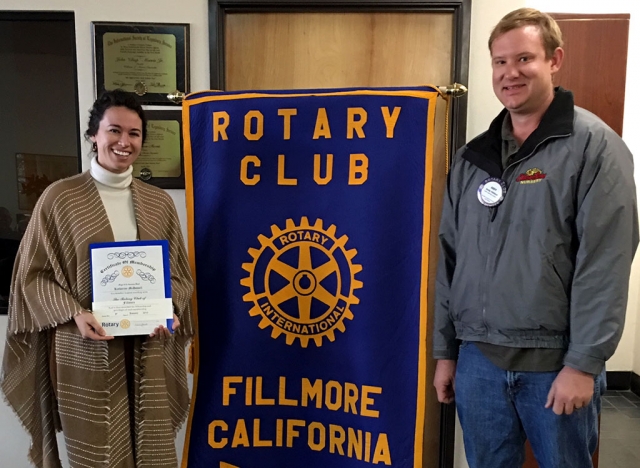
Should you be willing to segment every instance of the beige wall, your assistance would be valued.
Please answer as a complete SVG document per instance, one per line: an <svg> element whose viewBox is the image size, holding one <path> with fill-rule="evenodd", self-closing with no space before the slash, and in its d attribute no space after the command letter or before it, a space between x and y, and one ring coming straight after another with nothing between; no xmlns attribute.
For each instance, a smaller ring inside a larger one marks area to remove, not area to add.
<svg viewBox="0 0 640 468"><path fill-rule="evenodd" d="M81 112L81 134L85 129L88 109L93 101L93 79L91 21L130 21L191 23L191 90L209 89L209 72L207 0L185 0L179 3L166 0L113 0L108 3L88 0L0 0L0 10L55 10L75 12L78 67L79 104ZM624 0L584 0L577 2L570 0L472 0L472 14L468 122L468 136L472 137L482 132L501 107L493 95L490 81L491 71L486 43L491 28L507 11L527 5L547 11L591 12L630 12L636 16L632 17L629 57L639 57L640 41L634 19L640 17L640 2ZM609 365L610 370L633 370L640 375L640 322L638 318L640 284L640 265L635 265L630 292L628 324L621 346ZM0 458L4 467L27 468L26 453L28 442L20 426L4 404L0 404ZM626 98L625 139L635 154L640 155L640 132L633 132L639 122L640 106L629 103L640 103L639 95L628 85ZM184 191L169 191L177 204L184 226L185 212ZM640 70L630 61L627 83L638 82ZM457 444L456 467L465 467L461 443ZM0 337L4 337L7 317L0 317ZM85 143L83 153L88 154L89 146ZM0 338L0 348L4 341Z"/></svg>
<svg viewBox="0 0 640 468"><path fill-rule="evenodd" d="M633 370L635 374L640 375L640 320L637 320L636 327L635 346L634 353Z"/></svg>
<svg viewBox="0 0 640 468"><path fill-rule="evenodd" d="M493 93L491 81L491 66L487 44L491 29L505 14L512 10L525 6L526 0L472 0L472 11L470 45L470 61L469 65L470 73L468 85L469 91L468 101L467 136L470 139L485 131L493 118L502 110L502 106Z"/></svg>

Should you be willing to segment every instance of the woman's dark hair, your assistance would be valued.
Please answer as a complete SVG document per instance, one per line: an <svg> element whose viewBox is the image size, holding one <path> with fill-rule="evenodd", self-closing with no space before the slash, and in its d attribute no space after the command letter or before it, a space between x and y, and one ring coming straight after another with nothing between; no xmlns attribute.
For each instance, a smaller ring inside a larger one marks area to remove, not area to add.
<svg viewBox="0 0 640 468"><path fill-rule="evenodd" d="M145 142L147 131L147 121L143 109L132 93L127 92L121 89L110 90L103 92L94 103L90 111L90 115L87 129L84 136L88 139L97 134L100 123L107 109L114 107L125 107L137 113L142 122L142 142Z"/></svg>

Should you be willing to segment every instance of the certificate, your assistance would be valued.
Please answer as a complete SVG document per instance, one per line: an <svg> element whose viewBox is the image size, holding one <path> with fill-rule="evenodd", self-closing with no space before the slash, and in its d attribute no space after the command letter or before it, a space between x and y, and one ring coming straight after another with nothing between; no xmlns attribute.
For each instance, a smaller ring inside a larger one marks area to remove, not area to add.
<svg viewBox="0 0 640 468"><path fill-rule="evenodd" d="M183 154L182 117L181 110L147 110L145 113L147 117L147 137L139 156L133 165L133 176L158 187L168 189L184 189L184 158Z"/></svg>
<svg viewBox="0 0 640 468"><path fill-rule="evenodd" d="M176 39L174 35L168 34L151 34L117 33L104 33L103 40L104 74L104 83L108 89L120 88L130 92L137 92L142 95L147 93L170 93L177 89L176 70Z"/></svg>
<svg viewBox="0 0 640 468"><path fill-rule="evenodd" d="M189 91L189 24L146 23L93 22L96 95L100 95L104 91L119 88L135 93L142 104L175 105L166 96L171 93Z"/></svg>
<svg viewBox="0 0 640 468"><path fill-rule="evenodd" d="M182 170L181 157L180 130L180 122L176 121L149 120L147 124L147 137L145 143L139 156L133 164L133 170L136 177L140 177L144 180L147 173L149 178L154 177L180 177Z"/></svg>
<svg viewBox="0 0 640 468"><path fill-rule="evenodd" d="M109 336L148 335L159 325L165 325L170 331L173 323L173 309L171 294L168 241L164 240L150 241L99 243L89 245L90 254L92 285L92 312Z"/></svg>

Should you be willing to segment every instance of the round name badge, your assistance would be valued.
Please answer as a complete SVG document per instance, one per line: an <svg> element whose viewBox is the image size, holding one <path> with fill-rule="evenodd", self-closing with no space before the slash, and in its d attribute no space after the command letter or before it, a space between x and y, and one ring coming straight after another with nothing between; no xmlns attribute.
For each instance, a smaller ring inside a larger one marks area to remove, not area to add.
<svg viewBox="0 0 640 468"><path fill-rule="evenodd" d="M491 177L484 180L480 185L477 192L479 201L485 206L492 207L499 205L504 199L507 189L506 184L501 178Z"/></svg>

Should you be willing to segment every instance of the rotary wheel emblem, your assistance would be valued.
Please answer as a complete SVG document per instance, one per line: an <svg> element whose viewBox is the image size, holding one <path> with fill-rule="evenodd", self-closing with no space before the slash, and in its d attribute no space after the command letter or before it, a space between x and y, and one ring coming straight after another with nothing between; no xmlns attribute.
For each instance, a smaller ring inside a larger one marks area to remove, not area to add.
<svg viewBox="0 0 640 468"><path fill-rule="evenodd" d="M121 271L122 275L127 278L129 278L133 276L134 272L133 268L129 266L124 266Z"/></svg>
<svg viewBox="0 0 640 468"><path fill-rule="evenodd" d="M249 288L249 292L243 296L243 300L254 304L249 312L251 316L260 316L259 328L263 329L272 326L271 338L277 339L283 333L289 346L298 338L302 347L307 348L310 339L320 348L324 337L335 341L335 330L345 331L344 319L354 319L350 306L360 303L353 290L362 288L363 283L354 277L362 270L362 266L351 262L357 254L357 249L346 250L348 239L346 235L336 238L336 226L332 225L324 231L322 219L317 219L312 227L304 216L298 226L289 218L284 229L271 225L271 238L259 234L260 249L251 248L247 251L254 261L241 265L250 275L241 280L241 284Z"/></svg>

